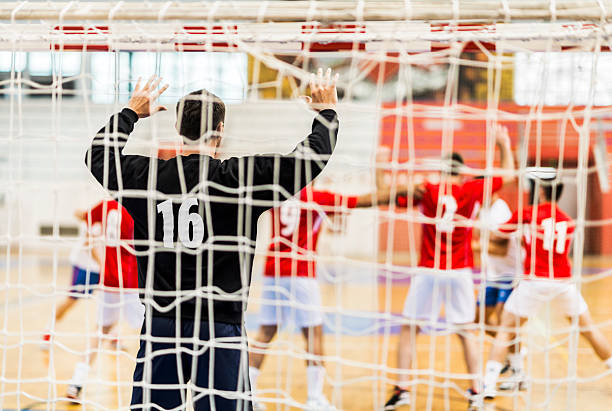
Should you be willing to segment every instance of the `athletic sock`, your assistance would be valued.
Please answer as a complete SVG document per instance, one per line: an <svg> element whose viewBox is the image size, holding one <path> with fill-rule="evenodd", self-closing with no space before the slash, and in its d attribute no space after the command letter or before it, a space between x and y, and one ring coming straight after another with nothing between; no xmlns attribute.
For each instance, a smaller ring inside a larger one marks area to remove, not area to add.
<svg viewBox="0 0 612 411"><path fill-rule="evenodd" d="M257 388L257 380L261 372L258 368L251 366L249 366L249 376L251 387L251 392L255 392Z"/></svg>
<svg viewBox="0 0 612 411"><path fill-rule="evenodd" d="M53 320L49 320L46 325L44 329L44 333L46 334L50 334L53 326L54 322Z"/></svg>
<svg viewBox="0 0 612 411"><path fill-rule="evenodd" d="M523 371L523 355L519 353L513 353L508 355L508 359L510 366L512 370L519 373Z"/></svg>
<svg viewBox="0 0 612 411"><path fill-rule="evenodd" d="M84 362L80 362L76 364L72 379L71 380L70 385L74 385L79 387L83 386L87 378L89 372L90 366Z"/></svg>
<svg viewBox="0 0 612 411"><path fill-rule="evenodd" d="M497 361L489 360L486 364L485 370L484 383L485 391L490 390L495 388L501 371L503 367L503 364Z"/></svg>
<svg viewBox="0 0 612 411"><path fill-rule="evenodd" d="M306 371L307 373L307 385L308 399L316 399L320 398L323 394L323 389L325 373L325 370L323 366L308 366Z"/></svg>
<svg viewBox="0 0 612 411"><path fill-rule="evenodd" d="M610 369L612 369L612 357L608 358L608 359L604 361L604 364Z"/></svg>
<svg viewBox="0 0 612 411"><path fill-rule="evenodd" d="M395 389L403 391L409 391L410 386L410 382L408 381L406 381L400 380L398 385L395 386Z"/></svg>

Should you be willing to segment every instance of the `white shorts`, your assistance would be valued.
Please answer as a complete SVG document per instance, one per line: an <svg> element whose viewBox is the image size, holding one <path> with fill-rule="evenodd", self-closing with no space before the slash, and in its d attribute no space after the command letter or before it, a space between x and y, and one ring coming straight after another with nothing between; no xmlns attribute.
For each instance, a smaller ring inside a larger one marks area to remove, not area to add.
<svg viewBox="0 0 612 411"><path fill-rule="evenodd" d="M299 328L304 328L321 325L323 322L323 318L321 304L321 296L319 284L315 278L301 277L271 277L265 276L263 282L262 303L260 313L260 325L279 325L287 321L293 321Z"/></svg>
<svg viewBox="0 0 612 411"><path fill-rule="evenodd" d="M141 329L144 318L145 308L140 300L137 292L132 291L114 292L98 290L98 324L104 327L114 325L121 319L125 320L132 328Z"/></svg>
<svg viewBox="0 0 612 411"><path fill-rule="evenodd" d="M476 302L471 268L454 270L447 270L454 275L451 277L430 271L421 271L413 277L409 292L406 298L403 312L404 316L411 319L437 322L442 303L445 307L445 317L448 323L457 324L473 323L475 319Z"/></svg>
<svg viewBox="0 0 612 411"><path fill-rule="evenodd" d="M537 313L541 306L548 303L555 302L566 316L578 316L587 311L588 307L582 296L574 284L564 280L535 280L522 280L510 295L505 305L505 310L517 316L526 318Z"/></svg>

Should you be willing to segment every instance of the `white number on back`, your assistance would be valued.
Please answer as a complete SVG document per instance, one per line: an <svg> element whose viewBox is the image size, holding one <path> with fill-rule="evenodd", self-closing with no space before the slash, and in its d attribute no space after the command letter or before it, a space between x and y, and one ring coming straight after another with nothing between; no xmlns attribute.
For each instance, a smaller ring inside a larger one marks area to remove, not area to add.
<svg viewBox="0 0 612 411"><path fill-rule="evenodd" d="M554 224L552 218L548 218L543 220L541 224L544 229L543 250L549 251L553 248L553 244L555 244L555 252L562 255L565 251L567 237L568 223L565 221Z"/></svg>
<svg viewBox="0 0 612 411"><path fill-rule="evenodd" d="M444 210L441 218L436 224L436 229L441 232L446 233L452 233L455 227L454 222L454 216L457 210L458 206L456 201L453 196L447 195L440 197L439 201L442 205Z"/></svg>
<svg viewBox="0 0 612 411"><path fill-rule="evenodd" d="M178 224L178 238L184 246L191 248L195 248L202 243L204 236L204 223L202 217L197 213L189 213L191 207L198 204L197 198L187 198L181 205L179 209ZM157 204L157 211L162 214L163 222L163 244L165 248L174 248L174 217L172 203L171 199ZM190 224L192 227L192 238L189 232Z"/></svg>
<svg viewBox="0 0 612 411"><path fill-rule="evenodd" d="M294 233L298 226L299 222L300 208L299 210L298 202L294 200L289 200L280 205L280 220L281 226L280 231L282 236L288 237Z"/></svg>
<svg viewBox="0 0 612 411"><path fill-rule="evenodd" d="M108 211L106 222L106 232L105 234L107 242L106 246L117 246L119 243L119 212L115 209Z"/></svg>

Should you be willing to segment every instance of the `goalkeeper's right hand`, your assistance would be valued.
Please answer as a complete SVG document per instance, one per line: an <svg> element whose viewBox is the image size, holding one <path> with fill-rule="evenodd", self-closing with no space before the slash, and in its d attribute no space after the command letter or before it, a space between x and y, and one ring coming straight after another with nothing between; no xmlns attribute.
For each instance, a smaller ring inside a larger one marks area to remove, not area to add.
<svg viewBox="0 0 612 411"><path fill-rule="evenodd" d="M319 68L316 75L312 73L310 82L311 98L307 98L307 100L312 109L316 111L321 111L326 109L330 109L334 110L338 101L336 85L339 76L336 72L332 79L332 70L328 68L324 77L323 74L323 70Z"/></svg>

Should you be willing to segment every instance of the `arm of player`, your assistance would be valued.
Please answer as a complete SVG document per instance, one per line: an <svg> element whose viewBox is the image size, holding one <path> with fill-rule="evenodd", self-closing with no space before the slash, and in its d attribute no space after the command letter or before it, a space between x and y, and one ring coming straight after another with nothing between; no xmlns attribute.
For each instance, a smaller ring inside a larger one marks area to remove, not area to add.
<svg viewBox="0 0 612 411"><path fill-rule="evenodd" d="M509 239L500 235L497 235L493 233L489 233L489 242L487 250L487 254L495 256L506 256L508 251ZM472 249L474 253L480 253L482 250L480 238L480 233L478 229L474 229L473 237L472 242Z"/></svg>
<svg viewBox="0 0 612 411"><path fill-rule="evenodd" d="M416 186L411 189L407 187L399 187L384 186L378 188L376 192L357 196L356 207L370 207L378 205L388 205L394 202L400 206L406 207L408 202L408 197L412 196L416 204L422 196L422 190L420 186Z"/></svg>
<svg viewBox="0 0 612 411"><path fill-rule="evenodd" d="M512 233L518 230L520 224L529 224L531 220L531 207L526 208L519 214L519 210L515 211L507 222L499 226L498 232L507 234Z"/></svg>
<svg viewBox="0 0 612 411"><path fill-rule="evenodd" d="M411 191L407 186L393 188L390 186L383 186L385 187L380 187L374 192L361 195L358 196L346 197L330 194L332 196L334 204L347 204L349 208L362 208L380 205L387 205L393 202L398 202L400 197L405 198L407 204L407 197L412 195L416 203L422 197L422 189L418 186L413 187ZM315 195L315 201L321 205L334 205L329 202L320 201Z"/></svg>
<svg viewBox="0 0 612 411"><path fill-rule="evenodd" d="M496 131L496 144L500 151L501 161L501 167L504 171L502 178L503 183L506 184L514 181L515 177L513 173L515 169L513 151L512 153L511 144L507 127L498 125Z"/></svg>
<svg viewBox="0 0 612 411"><path fill-rule="evenodd" d="M311 81L311 90L312 98L307 99L314 110L318 110L318 114L313 121L311 133L288 155L261 155L239 158L232 158L225 161L220 165L216 180L227 187L238 187L246 185L261 186L254 193L254 197L261 199L270 200L276 199L282 201L298 192L320 174L327 163L335 147L339 124L335 106L337 102L336 82L337 76L332 79L330 70L323 76L320 69L317 78ZM279 185L289 195L275 197Z"/></svg>
<svg viewBox="0 0 612 411"><path fill-rule="evenodd" d="M409 199L412 198L412 205L418 205L423 197L425 190L424 184L417 184L410 189L408 186L403 193L400 191L396 198L395 202L397 206L405 208L409 206Z"/></svg>
<svg viewBox="0 0 612 411"><path fill-rule="evenodd" d="M407 197L412 195L417 204L422 195L422 188L418 185L414 185L410 188L408 184L403 185L399 184L392 186L385 181L385 169L378 165L389 160L389 149L386 147L380 147L376 157L376 179L375 177L376 188L375 192L359 196L357 199L357 203L356 207L369 207L379 205L388 205L392 203L401 203L404 208L407 203Z"/></svg>
<svg viewBox="0 0 612 411"><path fill-rule="evenodd" d="M129 135L133 130L138 119L148 117L157 112L167 110L162 106L154 106L153 102L169 87L165 85L157 90L161 80L153 75L145 85L141 87L139 79L126 108L111 117L109 121L95 136L86 154L85 163L92 174L105 189L114 191L127 188L146 188L149 158L135 155L124 155L122 151ZM145 178L137 179L133 178L137 175L145 175ZM140 184L134 183L140 180Z"/></svg>
<svg viewBox="0 0 612 411"><path fill-rule="evenodd" d="M507 256L509 244L509 238L494 234L495 233L490 233L489 238L488 253L491 255L503 257L502 256Z"/></svg>

